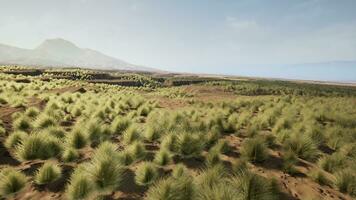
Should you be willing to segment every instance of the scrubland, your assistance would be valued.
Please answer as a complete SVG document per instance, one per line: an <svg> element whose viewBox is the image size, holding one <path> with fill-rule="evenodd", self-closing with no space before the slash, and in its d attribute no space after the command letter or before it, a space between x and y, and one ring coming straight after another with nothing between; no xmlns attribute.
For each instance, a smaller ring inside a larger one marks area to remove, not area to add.
<svg viewBox="0 0 356 200"><path fill-rule="evenodd" d="M188 85L168 86L145 74L124 76L128 79L143 82L141 87L122 86L90 82L86 73L80 70L75 72L78 79L54 78L45 74L38 76L0 73L0 198L7 199L133 199L160 200L252 200L287 199L352 199L356 197L356 87L351 87L263 80L247 80L241 81L209 79L195 84L191 81L184 80Z"/></svg>

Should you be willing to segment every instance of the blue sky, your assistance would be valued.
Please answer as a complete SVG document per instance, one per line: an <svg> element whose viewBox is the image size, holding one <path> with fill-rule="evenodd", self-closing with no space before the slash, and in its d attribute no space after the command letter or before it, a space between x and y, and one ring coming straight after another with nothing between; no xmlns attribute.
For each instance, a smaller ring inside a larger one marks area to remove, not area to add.
<svg viewBox="0 0 356 200"><path fill-rule="evenodd" d="M132 63L174 71L266 76L278 76L271 72L282 66L293 66L297 64L356 60L356 1L352 0L178 0L65 0L58 1L51 0L0 0L0 43L27 48L33 48L41 43L44 39L60 37L71 41L79 46L98 50L104 53L127 61ZM345 79L356 79L356 66L340 74L337 79L342 78L344 74L349 75ZM285 77L283 73L277 77ZM319 73L315 72L316 79ZM289 76L285 75L286 78L294 78ZM307 69L308 73L313 70Z"/></svg>

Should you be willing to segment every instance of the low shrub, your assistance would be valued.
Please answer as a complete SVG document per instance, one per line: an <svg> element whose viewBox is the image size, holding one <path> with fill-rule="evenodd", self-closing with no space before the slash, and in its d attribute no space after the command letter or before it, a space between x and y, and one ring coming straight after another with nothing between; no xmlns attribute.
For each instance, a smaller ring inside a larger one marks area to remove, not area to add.
<svg viewBox="0 0 356 200"><path fill-rule="evenodd" d="M62 170L60 166L52 162L46 161L41 168L39 168L34 177L34 180L36 184L41 185L47 184L53 182L57 180L61 177L61 174Z"/></svg>

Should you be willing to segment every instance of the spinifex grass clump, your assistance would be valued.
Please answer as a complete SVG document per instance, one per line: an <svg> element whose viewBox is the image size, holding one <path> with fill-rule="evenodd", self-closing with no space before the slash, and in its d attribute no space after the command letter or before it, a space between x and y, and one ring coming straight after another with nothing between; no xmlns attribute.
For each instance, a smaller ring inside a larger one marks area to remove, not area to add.
<svg viewBox="0 0 356 200"><path fill-rule="evenodd" d="M76 128L71 131L71 132L66 134L66 143L67 145L76 149L80 149L87 145L88 141L88 138L86 134L82 132L79 128Z"/></svg>
<svg viewBox="0 0 356 200"><path fill-rule="evenodd" d="M207 186L208 188L212 188L216 185L222 180L224 179L227 174L226 173L226 169L222 166L224 165L216 165L215 167L209 168L205 170L202 170L196 178L195 180L198 186Z"/></svg>
<svg viewBox="0 0 356 200"><path fill-rule="evenodd" d="M154 162L157 164L162 166L167 165L172 163L172 153L169 151L165 149L162 149L156 153L154 158Z"/></svg>
<svg viewBox="0 0 356 200"><path fill-rule="evenodd" d="M328 179L323 171L318 169L315 169L311 171L310 172L308 175L310 178L321 185L329 185L331 184L329 179Z"/></svg>
<svg viewBox="0 0 356 200"><path fill-rule="evenodd" d="M283 157L283 167L282 167L284 172L291 174L295 174L297 171L295 167L296 163L298 162L298 158L296 154L292 151L288 150L289 151L284 152Z"/></svg>
<svg viewBox="0 0 356 200"><path fill-rule="evenodd" d="M144 134L145 139L148 141L153 142L151 141L156 141L161 138L161 132L157 130L158 129L153 126L153 125L149 125L151 126L146 127Z"/></svg>
<svg viewBox="0 0 356 200"><path fill-rule="evenodd" d="M141 116L146 116L151 112L152 108L150 106L144 105L138 108L138 114Z"/></svg>
<svg viewBox="0 0 356 200"><path fill-rule="evenodd" d="M144 162L139 165L135 172L135 182L139 185L143 186L147 186L153 183L158 177L158 170L156 166L153 163L149 162Z"/></svg>
<svg viewBox="0 0 356 200"><path fill-rule="evenodd" d="M61 139L62 138L64 138L67 134L65 130L64 131L63 127L57 126L53 126L49 127L43 130L44 131L45 131L54 136Z"/></svg>
<svg viewBox="0 0 356 200"><path fill-rule="evenodd" d="M248 164L246 160L244 159L236 159L232 162L232 166L231 166L233 174L234 173L240 173L242 171L248 170Z"/></svg>
<svg viewBox="0 0 356 200"><path fill-rule="evenodd" d="M201 172L200 173L196 178L196 195L195 195L197 200L212 200L219 199L229 200L238 199L238 194L237 194L235 189L231 187L226 175L226 169L221 166L222 165L218 165L212 168L209 168Z"/></svg>
<svg viewBox="0 0 356 200"><path fill-rule="evenodd" d="M32 129L33 125L32 127L32 122L30 118L23 116L21 117L20 115L20 117L16 119L13 123L13 126L14 130L19 130L28 132Z"/></svg>
<svg viewBox="0 0 356 200"><path fill-rule="evenodd" d="M6 133L6 131L4 127L0 124L0 136L4 136Z"/></svg>
<svg viewBox="0 0 356 200"><path fill-rule="evenodd" d="M12 133L6 138L6 139L4 144L7 149L11 149L22 143L25 138L27 138L28 134L26 132L20 131L16 131Z"/></svg>
<svg viewBox="0 0 356 200"><path fill-rule="evenodd" d="M180 164L175 165L174 169L172 171L172 177L177 178L184 176L189 176L189 171L187 167L183 164L179 163Z"/></svg>
<svg viewBox="0 0 356 200"><path fill-rule="evenodd" d="M78 156L80 156L78 152L75 148L69 147L65 147L63 152L62 155L62 160L65 162L70 162L74 161L80 157Z"/></svg>
<svg viewBox="0 0 356 200"><path fill-rule="evenodd" d="M16 155L19 160L45 159L46 159L58 156L61 153L62 149L62 142L57 138L53 136L46 133L33 133L24 139L22 143L17 146L16 147L16 152L15 150Z"/></svg>
<svg viewBox="0 0 356 200"><path fill-rule="evenodd" d="M253 138L251 139L247 139L242 145L241 153L243 157L252 162L262 162L267 159L268 155L268 150L266 145L264 141L260 138Z"/></svg>
<svg viewBox="0 0 356 200"><path fill-rule="evenodd" d="M299 157L303 159L310 160L312 160L316 158L319 154L320 153L317 146L313 140L309 137L305 135L299 135L301 136L293 135L291 138L287 139L284 145L286 150L288 150L292 151Z"/></svg>
<svg viewBox="0 0 356 200"><path fill-rule="evenodd" d="M213 130L212 128L205 136L206 144L206 146L209 148L217 143L219 139L221 136L220 131L216 129L213 126Z"/></svg>
<svg viewBox="0 0 356 200"><path fill-rule="evenodd" d="M53 162L47 161L49 162L45 162L42 167L38 169L37 173L35 175L34 179L36 184L41 185L47 184L53 182L57 180L61 177L61 173L62 171L61 167L57 164Z"/></svg>
<svg viewBox="0 0 356 200"><path fill-rule="evenodd" d="M174 133L166 135L164 138L163 137L160 145L161 150L162 149L166 149L170 151L171 152L176 152L178 148L177 141L177 137Z"/></svg>
<svg viewBox="0 0 356 200"><path fill-rule="evenodd" d="M118 188L121 182L124 170L122 166L118 160L118 154L116 145L108 142L104 142L97 148L91 161L88 170L88 174L95 185L97 190L102 193L109 193L113 191Z"/></svg>
<svg viewBox="0 0 356 200"><path fill-rule="evenodd" d="M133 160L131 161L139 161L144 159L147 154L144 144L141 142L140 142L137 141L126 147L126 152L128 152Z"/></svg>
<svg viewBox="0 0 356 200"><path fill-rule="evenodd" d="M347 159L345 156L340 153L333 153L335 154L325 156L320 158L318 161L318 165L323 169L328 172L332 173L337 171L341 169L347 165Z"/></svg>
<svg viewBox="0 0 356 200"><path fill-rule="evenodd" d="M77 167L71 176L66 191L66 195L69 200L86 199L87 199L92 196L92 195L94 191L94 186L91 179L88 176L85 168L87 167L86 164L82 164Z"/></svg>
<svg viewBox="0 0 356 200"><path fill-rule="evenodd" d="M42 129L47 128L52 126L56 126L58 125L56 119L53 118L53 117L43 114L39 116L38 117L35 121L34 124L35 124L35 128Z"/></svg>
<svg viewBox="0 0 356 200"><path fill-rule="evenodd" d="M241 171L241 172L231 179L230 182L231 186L236 189L236 193L237 193L239 198L237 199L250 200L275 200L280 199L277 192L276 191L272 182L265 178L247 171Z"/></svg>
<svg viewBox="0 0 356 200"><path fill-rule="evenodd" d="M10 197L10 196L15 194L20 191L25 187L27 181L27 177L21 172L9 167L10 168L5 168L1 169L0 174L0 197Z"/></svg>
<svg viewBox="0 0 356 200"><path fill-rule="evenodd" d="M204 143L203 142L200 138L198 134L184 132L184 133L178 135L177 140L177 153L183 157L199 157L204 147Z"/></svg>
<svg viewBox="0 0 356 200"><path fill-rule="evenodd" d="M227 140L223 139L219 139L215 145L210 149L212 149L219 152L223 154L229 153L231 150L231 148L228 143Z"/></svg>
<svg viewBox="0 0 356 200"><path fill-rule="evenodd" d="M130 144L141 139L140 133L137 127L133 125L132 125L124 132L123 137L123 142L126 144Z"/></svg>
<svg viewBox="0 0 356 200"><path fill-rule="evenodd" d="M190 176L185 174L185 175L177 177L168 177L168 178L157 181L154 185L150 187L146 194L145 200L155 200L159 199L166 200L193 200L195 196L195 186L193 182L193 180Z"/></svg>
<svg viewBox="0 0 356 200"><path fill-rule="evenodd" d="M83 123L84 126L84 123L86 128L84 129L88 137L88 140L92 143L98 143L100 141L101 135L101 129L102 123L101 119L98 119L96 118L89 121Z"/></svg>
<svg viewBox="0 0 356 200"><path fill-rule="evenodd" d="M356 178L355 171L351 169L345 169L340 171L335 174L335 180L334 184L336 188L340 190L341 192L350 194L352 197L356 197Z"/></svg>
<svg viewBox="0 0 356 200"><path fill-rule="evenodd" d="M35 107L31 107L27 109L26 108L25 115L25 116L30 117L28 118L34 119L38 116L40 112L39 109L38 109Z"/></svg>
<svg viewBox="0 0 356 200"><path fill-rule="evenodd" d="M117 117L116 117L112 123L112 130L114 134L122 134L132 123L130 119L123 117L119 116Z"/></svg>
<svg viewBox="0 0 356 200"><path fill-rule="evenodd" d="M220 151L218 149L214 148L210 149L206 156L206 165L209 166L213 166L219 164L221 162L220 155Z"/></svg>

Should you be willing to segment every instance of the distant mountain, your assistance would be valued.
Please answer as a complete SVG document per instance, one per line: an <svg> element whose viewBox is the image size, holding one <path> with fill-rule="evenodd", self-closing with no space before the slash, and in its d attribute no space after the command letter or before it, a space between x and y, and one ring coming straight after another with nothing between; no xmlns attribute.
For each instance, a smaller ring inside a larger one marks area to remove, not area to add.
<svg viewBox="0 0 356 200"><path fill-rule="evenodd" d="M74 44L66 40L57 38L58 39L49 39L45 41L35 49L24 49L1 44L0 45L0 63L2 64L25 65L30 66L53 67L78 67L94 69L113 70L122 70L145 71L159 71L155 69L131 64L126 62L103 54L97 51L89 49L79 48Z"/></svg>

